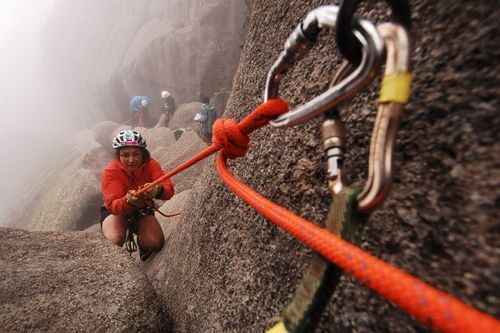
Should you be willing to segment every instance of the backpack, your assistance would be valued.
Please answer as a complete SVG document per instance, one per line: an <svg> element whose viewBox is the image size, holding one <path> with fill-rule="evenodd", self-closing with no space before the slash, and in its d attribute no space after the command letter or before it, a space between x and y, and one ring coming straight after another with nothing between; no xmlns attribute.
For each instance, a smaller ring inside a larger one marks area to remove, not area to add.
<svg viewBox="0 0 500 333"><path fill-rule="evenodd" d="M214 107L211 104L205 103L202 106L201 111L196 114L193 120L199 123L199 130L202 140L206 142L211 142L212 134L212 128L213 124L217 118L217 114Z"/></svg>

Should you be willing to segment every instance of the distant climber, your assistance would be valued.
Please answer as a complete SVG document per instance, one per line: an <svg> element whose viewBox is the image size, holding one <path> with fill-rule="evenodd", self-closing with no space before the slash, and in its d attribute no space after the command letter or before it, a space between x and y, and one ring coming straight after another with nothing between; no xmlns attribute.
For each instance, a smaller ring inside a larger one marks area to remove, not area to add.
<svg viewBox="0 0 500 333"><path fill-rule="evenodd" d="M208 97L204 96L200 98L202 103L201 110L195 116L193 120L197 123L197 131L196 131L202 140L210 145L212 142L212 128L213 124L217 118L217 113L213 105L211 105Z"/></svg>
<svg viewBox="0 0 500 333"><path fill-rule="evenodd" d="M131 122L132 127L141 126L139 127L144 127L144 119L150 106L152 105L152 101L150 97L146 96L135 96L130 100L129 104L130 118L131 116L132 124Z"/></svg>
<svg viewBox="0 0 500 333"><path fill-rule="evenodd" d="M145 196L135 196L138 187L146 185L163 176L164 173L157 161L150 157L145 139L137 131L127 130L119 133L113 140L113 147L115 151L115 157L104 169L101 180L104 203L100 210L102 231L104 236L120 247L125 243L127 236L127 230L129 230L127 243L133 243L133 234L137 234L137 243L141 260L146 260L149 256L163 247L164 241L164 236L160 225L154 214L154 209L147 204L152 199L169 200L174 194L174 186L169 178L145 192Z"/></svg>
<svg viewBox="0 0 500 333"><path fill-rule="evenodd" d="M165 127L167 127L175 112L176 107L174 98L172 96L168 91L165 90L161 92L161 96L164 102L164 108L163 106L164 112L163 110L165 117L166 115L166 122Z"/></svg>

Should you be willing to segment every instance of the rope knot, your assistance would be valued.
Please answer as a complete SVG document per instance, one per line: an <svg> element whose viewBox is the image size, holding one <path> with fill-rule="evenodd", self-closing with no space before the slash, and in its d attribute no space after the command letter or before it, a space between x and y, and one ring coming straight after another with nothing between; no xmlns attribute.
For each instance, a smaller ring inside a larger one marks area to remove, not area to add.
<svg viewBox="0 0 500 333"><path fill-rule="evenodd" d="M213 137L212 141L214 146L220 147L228 158L233 159L244 156L248 150L250 141L247 135L243 134L237 123L234 119L217 119L213 126Z"/></svg>

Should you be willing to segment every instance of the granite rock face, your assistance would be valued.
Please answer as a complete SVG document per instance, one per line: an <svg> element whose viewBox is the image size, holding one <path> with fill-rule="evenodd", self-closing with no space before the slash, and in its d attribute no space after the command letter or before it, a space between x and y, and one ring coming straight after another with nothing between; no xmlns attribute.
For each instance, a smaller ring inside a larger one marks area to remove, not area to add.
<svg viewBox="0 0 500 333"><path fill-rule="evenodd" d="M395 180L390 194L383 206L371 215L361 243L361 248L473 306L496 316L500 316L498 250L500 205L497 188L500 177L500 147L498 133L500 124L497 82L499 51L494 39L498 32L499 8L488 1L460 2L413 0L412 61L415 76L411 96L397 140ZM193 188L189 206L175 230L175 243L162 265L173 268L162 284L154 284L169 296L168 308L175 312L173 326L182 331L264 331L289 300L310 256L310 251L258 214L239 199L221 182L214 169L206 167L199 184ZM325 164L320 139L321 119L317 119L293 128L279 129L267 127L251 134L251 148L247 156L228 164L236 176L264 196L310 220L320 224L325 218L331 200L327 187ZM324 3L320 1L255 1L250 2L251 10L248 33L225 116L241 119L261 102L266 75L292 30L311 10ZM426 332L430 330L346 274L319 323L319 332ZM320 36L318 45L283 77L280 94L293 107L307 101L327 88L341 59L332 34L325 33ZM363 187L367 172L367 159L380 79L380 74L373 85L339 109L348 129L347 153L345 157L346 183ZM387 20L388 9L383 2L365 3L356 13L379 22Z"/></svg>
<svg viewBox="0 0 500 333"><path fill-rule="evenodd" d="M158 297L145 274L124 251L95 233L71 232L30 232L14 229L0 228L0 274L2 278L0 282L0 323L3 331L14 332L42 331L53 332L169 332L169 325L162 300Z"/></svg>
<svg viewBox="0 0 500 333"><path fill-rule="evenodd" d="M30 177L21 194L17 197L15 205L11 208L2 225L35 230L82 230L98 221L99 208L102 203L102 199L100 183L101 172L112 156L103 146L96 142L96 135L94 131L86 130L77 133L68 141L52 152L45 162L37 168L37 172Z"/></svg>
<svg viewBox="0 0 500 333"><path fill-rule="evenodd" d="M178 105L174 114L172 118L168 124L168 127L172 129L181 128L190 128L194 127L196 123L193 120L194 116L201 110L201 102L192 102L190 103L184 103Z"/></svg>
<svg viewBox="0 0 500 333"><path fill-rule="evenodd" d="M183 133L179 140L169 147L161 147L151 152L153 156L155 156L165 171L171 170L192 157L208 146L196 135L196 133L190 129ZM194 165L172 177L172 181L174 182L176 193L180 193L184 191L192 188L199 179L206 165L214 166L213 157L209 157Z"/></svg>

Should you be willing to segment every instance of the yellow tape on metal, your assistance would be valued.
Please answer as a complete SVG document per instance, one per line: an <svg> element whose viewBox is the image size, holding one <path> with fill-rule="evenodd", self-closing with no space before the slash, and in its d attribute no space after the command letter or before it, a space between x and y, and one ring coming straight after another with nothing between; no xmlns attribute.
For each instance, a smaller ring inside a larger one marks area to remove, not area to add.
<svg viewBox="0 0 500 333"><path fill-rule="evenodd" d="M288 332L283 322L280 322L274 326L270 329L265 332L267 333L288 333Z"/></svg>
<svg viewBox="0 0 500 333"><path fill-rule="evenodd" d="M412 75L411 73L396 73L394 74L384 75L381 86L380 95L378 102L380 103L393 102L402 104L406 104L409 98Z"/></svg>

